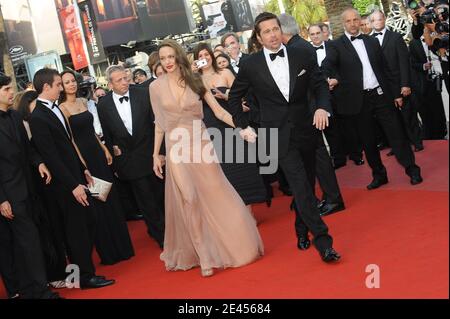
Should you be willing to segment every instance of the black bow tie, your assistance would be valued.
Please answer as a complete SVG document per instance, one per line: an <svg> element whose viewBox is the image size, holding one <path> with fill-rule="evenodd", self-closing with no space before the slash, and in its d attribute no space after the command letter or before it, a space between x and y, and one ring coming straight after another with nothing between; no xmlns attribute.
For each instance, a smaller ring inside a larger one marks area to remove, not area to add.
<svg viewBox="0 0 450 319"><path fill-rule="evenodd" d="M270 57L271 61L274 61L277 57L278 56L282 57L283 59L285 56L285 54L283 49L280 50L276 53L270 53Z"/></svg>
<svg viewBox="0 0 450 319"><path fill-rule="evenodd" d="M352 36L350 37L351 41L353 41L357 39L361 39L362 41L363 37L362 34L357 35L359 36Z"/></svg>
<svg viewBox="0 0 450 319"><path fill-rule="evenodd" d="M374 32L373 35L374 37L378 36L382 36L383 34L383 32Z"/></svg>
<svg viewBox="0 0 450 319"><path fill-rule="evenodd" d="M127 103L129 101L129 97L128 96L124 96L120 98L119 99L120 103L123 103L124 99Z"/></svg>
<svg viewBox="0 0 450 319"><path fill-rule="evenodd" d="M321 46L315 47L315 49L316 51L320 49L324 49L324 47L322 44Z"/></svg>
<svg viewBox="0 0 450 319"><path fill-rule="evenodd" d="M55 103L53 103L51 108L54 109L55 108L59 108L57 104Z"/></svg>

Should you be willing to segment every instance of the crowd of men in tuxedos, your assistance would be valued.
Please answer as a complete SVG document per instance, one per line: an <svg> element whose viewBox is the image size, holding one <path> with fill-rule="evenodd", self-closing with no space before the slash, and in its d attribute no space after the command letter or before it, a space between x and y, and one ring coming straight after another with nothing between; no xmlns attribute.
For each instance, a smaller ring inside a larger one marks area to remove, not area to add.
<svg viewBox="0 0 450 319"><path fill-rule="evenodd" d="M276 177L283 193L293 196L291 208L296 212L295 228L298 248L303 251L311 247L310 232L316 248L325 262L339 261L340 256L333 247L333 240L322 217L346 209L335 170L346 165L348 158L358 166L364 165L363 152L372 172L372 178L366 189L374 190L388 183L388 175L380 153L380 145L389 145L413 186L422 182L421 171L415 160L414 151L423 151L423 138L445 138L446 132L442 101L438 87L427 78L430 68L430 49L420 38L412 40L408 48L402 36L385 28L385 15L377 10L367 17L372 27L362 33L360 16L355 9L347 9L341 14L345 33L335 40L329 40L329 26L322 24L308 26L308 33L312 44L301 37L297 22L292 16L263 13L256 19L252 54L242 53L238 35L227 33L215 49L228 56L230 70L237 76L228 98L233 110L233 120L237 127L277 128L279 170L274 178L265 177L268 190L272 191L271 183ZM31 142L24 128L21 116L11 108L14 95L11 78L0 73L0 232L0 273L10 298L59 298L47 285L52 279L48 271L56 266L45 264L49 249L41 240L43 223L37 223L33 211L33 172L42 178L42 185L52 185L45 192L53 215L49 231L55 235L64 252L57 277L65 276L65 266L72 263L80 268L80 288L99 288L114 284L114 280L97 275L93 261L95 219L91 210L96 200L85 190L92 177L81 159L73 142L67 121L57 104L62 88L61 77L55 70L44 69L37 72L33 81L37 96L36 107L28 120L33 138ZM95 117L95 129L113 157L113 170L129 219L144 219L150 235L162 249L164 242L164 185L153 173L154 116L151 111L148 87L155 78L158 61L157 54L152 53L149 63L151 77L140 71L132 75L124 66L112 65L106 72L110 91L95 88L95 95L99 97L89 109ZM324 196L320 200L315 193L316 179ZM241 105L244 100L251 111L245 113ZM130 84L134 79L141 85Z"/></svg>

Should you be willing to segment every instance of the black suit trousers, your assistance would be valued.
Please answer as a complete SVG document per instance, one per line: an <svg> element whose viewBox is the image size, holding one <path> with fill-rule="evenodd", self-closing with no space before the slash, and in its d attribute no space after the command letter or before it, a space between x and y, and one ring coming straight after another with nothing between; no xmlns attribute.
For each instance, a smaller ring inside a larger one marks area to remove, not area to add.
<svg viewBox="0 0 450 319"><path fill-rule="evenodd" d="M320 135L316 152L316 176L323 193L323 199L328 203L336 203L343 202L343 198L342 198L334 167L333 166L331 159L323 140L322 135Z"/></svg>
<svg viewBox="0 0 450 319"><path fill-rule="evenodd" d="M155 239L161 246L164 242L165 222L164 197L164 183L157 178L154 174L138 179L129 181L137 203L139 210L143 215L147 226L149 235Z"/></svg>
<svg viewBox="0 0 450 319"><path fill-rule="evenodd" d="M12 244L13 250L6 248L8 256L5 261L1 260L2 268L6 268L7 278L5 286L18 285L12 289L17 289L22 298L39 298L43 296L46 291L48 291L47 285L46 270L38 231L36 226L33 221L31 204L26 201L21 202L12 202L11 205L14 216L14 220L6 220L2 217L1 223L6 223L10 230L7 234L9 233L11 237L10 243ZM10 268L12 264L12 271Z"/></svg>
<svg viewBox="0 0 450 319"><path fill-rule="evenodd" d="M404 131L410 143L417 146L422 144L421 132L421 128L419 123L417 103L413 101L414 97L408 97L403 99L404 103L402 108L397 111L403 125Z"/></svg>
<svg viewBox="0 0 450 319"><path fill-rule="evenodd" d="M315 160L317 144L317 134L312 137L302 138L300 134L293 129L287 155L280 159L279 163L285 175L297 204L296 215L296 231L298 237L303 236L310 230L314 237L314 243L316 248L319 252L323 252L328 248L332 247L333 242L332 238L328 233L328 228L321 218L317 207L317 203L311 183L315 176Z"/></svg>
<svg viewBox="0 0 450 319"><path fill-rule="evenodd" d="M355 116L355 122L362 141L367 160L371 168L374 178L378 177L383 178L386 174L386 170L382 162L379 151L377 147L377 143L375 131L375 120L378 122L386 135L394 153L399 163L405 168L405 172L409 175L419 172L419 167L415 165L415 158L410 145L404 134L399 119L395 113L396 111L393 102L387 101L384 95L379 95L375 89L364 93L364 103L361 112Z"/></svg>
<svg viewBox="0 0 450 319"><path fill-rule="evenodd" d="M92 254L94 245L95 233L95 221L96 223L95 210L91 207L85 207L78 203L72 194L65 191L61 190L56 197L58 204L59 212L62 212L62 221L64 226L66 249L70 263L78 266L80 270L81 281L88 280L95 275L95 267L92 260ZM88 198L89 202L94 199Z"/></svg>

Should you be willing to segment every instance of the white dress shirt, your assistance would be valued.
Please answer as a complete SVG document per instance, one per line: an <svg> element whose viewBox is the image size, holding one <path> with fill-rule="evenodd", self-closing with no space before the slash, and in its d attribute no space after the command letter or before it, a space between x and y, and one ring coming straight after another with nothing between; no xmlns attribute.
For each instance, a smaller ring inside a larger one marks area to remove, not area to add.
<svg viewBox="0 0 450 319"><path fill-rule="evenodd" d="M53 105L54 103L48 100L42 99L43 98L38 98L39 102L40 101L57 116L59 120L65 129L69 137L70 135L66 126L66 124L64 116L62 113L62 111L58 108L57 107L53 108Z"/></svg>
<svg viewBox="0 0 450 319"><path fill-rule="evenodd" d="M323 46L323 49L318 49L316 50L317 60L319 67L321 67L323 61L326 57L326 55L325 42L323 42L318 46L313 45L314 48L319 48L317 47Z"/></svg>
<svg viewBox="0 0 450 319"><path fill-rule="evenodd" d="M128 101L125 100L121 103L119 99L123 97L113 92L113 98L115 105L120 117L122 120L126 128L130 135L133 135L133 128L132 117L131 102L129 92L127 92L124 96L124 97L128 97Z"/></svg>
<svg viewBox="0 0 450 319"><path fill-rule="evenodd" d="M285 98L287 102L289 102L290 90L290 74L288 56L286 47L283 44L278 51L272 52L265 48L263 50L269 70L278 87ZM276 53L280 50L284 50L285 58L279 56L278 55L274 61L271 60L270 55L272 53Z"/></svg>
<svg viewBox="0 0 450 319"><path fill-rule="evenodd" d="M230 57L231 66L232 66L236 74L239 72L239 65L238 67L239 62L242 57L242 52L240 52L238 56L238 61L237 61Z"/></svg>
<svg viewBox="0 0 450 319"><path fill-rule="evenodd" d="M379 83L374 72L370 62L366 48L363 39L356 39L353 41L351 41L351 36L347 31L345 33L351 43L355 49L358 55L363 67L363 86L364 90L374 89L379 87Z"/></svg>
<svg viewBox="0 0 450 319"><path fill-rule="evenodd" d="M87 103L87 107L89 111L93 116L94 120L94 123L93 123L96 134L101 137L103 134L101 125L98 114L97 107L95 101L91 100L88 100Z"/></svg>
<svg viewBox="0 0 450 319"><path fill-rule="evenodd" d="M382 34L381 35L377 35L376 37L379 41L381 47L382 46L386 32L386 26L384 29L378 32L379 31L374 30L371 34L372 36L375 32L379 33L381 32Z"/></svg>

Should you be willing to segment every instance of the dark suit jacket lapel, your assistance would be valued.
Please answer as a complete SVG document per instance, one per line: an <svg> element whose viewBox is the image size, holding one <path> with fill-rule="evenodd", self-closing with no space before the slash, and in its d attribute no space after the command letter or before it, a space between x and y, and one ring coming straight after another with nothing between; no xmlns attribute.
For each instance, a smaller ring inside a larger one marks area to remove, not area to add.
<svg viewBox="0 0 450 319"><path fill-rule="evenodd" d="M139 129L140 118L139 105L140 101L139 96L138 94L135 94L133 90L130 90L129 97L130 95L130 101L132 116L133 136L136 136L140 130Z"/></svg>
<svg viewBox="0 0 450 319"><path fill-rule="evenodd" d="M103 98L108 99L107 104L109 107L109 111L113 122L112 125L118 130L122 130L127 136L131 138L131 136L125 126L118 112L113 98L112 93L111 94L107 94L109 95Z"/></svg>
<svg viewBox="0 0 450 319"><path fill-rule="evenodd" d="M361 67L362 67L362 63L356 50L353 46L351 42L347 37L345 34L341 36L341 41L342 41L344 45L350 53L354 56L356 60L354 61L359 61Z"/></svg>
<svg viewBox="0 0 450 319"><path fill-rule="evenodd" d="M388 30L387 29L383 39L382 48L384 50L388 42L391 41L392 37L391 31Z"/></svg>
<svg viewBox="0 0 450 319"><path fill-rule="evenodd" d="M55 122L56 122L57 126L61 129L66 137L70 140L71 140L70 134L63 125L60 121L58 117L45 105L40 101L38 100L36 104L38 105L36 107L40 108L43 112L48 114L51 119ZM69 128L68 124L64 116L64 120L67 128L68 130Z"/></svg>
<svg viewBox="0 0 450 319"><path fill-rule="evenodd" d="M288 55L289 64L290 80L290 89L289 93L290 99L291 100L292 95L294 92L295 85L297 80L297 71L301 72L303 70L298 70L297 65L297 57L292 52L287 49Z"/></svg>
<svg viewBox="0 0 450 319"><path fill-rule="evenodd" d="M374 55L374 51L372 48L372 44L369 37L364 37L363 39L364 43L372 68L374 71L375 73L376 62L377 60L375 56ZM375 40L378 41L378 39Z"/></svg>
<svg viewBox="0 0 450 319"><path fill-rule="evenodd" d="M263 50L259 51L261 52L255 53L258 54L257 59L258 57L257 65L261 65L262 79L263 79L267 82L268 86L272 87L280 94L283 99L285 99L276 82L271 73L264 54Z"/></svg>

